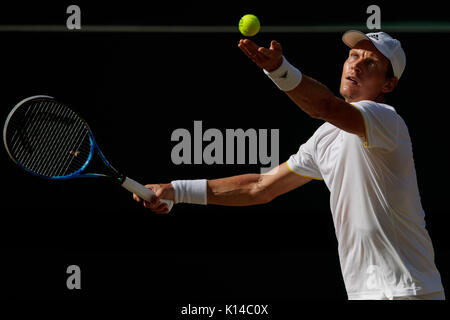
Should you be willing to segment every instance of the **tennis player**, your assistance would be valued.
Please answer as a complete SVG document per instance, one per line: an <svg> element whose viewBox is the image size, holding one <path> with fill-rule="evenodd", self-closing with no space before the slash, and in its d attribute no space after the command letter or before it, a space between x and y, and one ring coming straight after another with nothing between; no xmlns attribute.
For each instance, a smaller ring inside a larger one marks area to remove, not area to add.
<svg viewBox="0 0 450 320"><path fill-rule="evenodd" d="M288 62L279 43L273 40L269 48L261 47L248 39L240 40L238 47L282 90L307 114L325 122L287 161L266 174L248 174L213 180L179 180L166 184L147 185L158 196L151 203L143 202L145 206L158 213L167 213L168 209L159 199L173 200L177 203L213 204L231 206L243 206L266 203L313 180L323 180L330 191L330 203L337 239L342 274L349 299L427 299L444 300L445 296L439 273L435 265L433 246L425 226L424 211L421 205L410 138L406 124L393 107L384 103L386 95L395 89L406 65L406 57L399 41L382 32L365 34L358 31L348 31L342 36L343 42L351 49L343 66L340 89L343 100L335 96L327 87L302 73ZM134 200L141 201L135 194Z"/></svg>

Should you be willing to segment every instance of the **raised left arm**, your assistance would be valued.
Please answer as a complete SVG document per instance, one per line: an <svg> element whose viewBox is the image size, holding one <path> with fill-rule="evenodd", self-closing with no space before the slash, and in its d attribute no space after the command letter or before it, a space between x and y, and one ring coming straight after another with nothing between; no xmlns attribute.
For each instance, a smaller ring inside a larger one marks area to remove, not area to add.
<svg viewBox="0 0 450 320"><path fill-rule="evenodd" d="M303 75L300 84L292 90L286 92L292 101L311 117L321 119L330 123L343 130L357 135L361 137L365 137L365 127L364 120L360 111L352 105L337 97L324 85L310 77Z"/></svg>
<svg viewBox="0 0 450 320"><path fill-rule="evenodd" d="M326 121L345 131L364 137L365 135L365 126L363 117L359 110L352 105L337 97L325 86L319 82L303 74L300 83L292 89L285 92L302 110L312 117L321 119ZM276 71L283 64L283 57L281 45L276 41L272 41L269 48L259 46L250 40L240 40L238 47L256 64L261 68L269 72Z"/></svg>

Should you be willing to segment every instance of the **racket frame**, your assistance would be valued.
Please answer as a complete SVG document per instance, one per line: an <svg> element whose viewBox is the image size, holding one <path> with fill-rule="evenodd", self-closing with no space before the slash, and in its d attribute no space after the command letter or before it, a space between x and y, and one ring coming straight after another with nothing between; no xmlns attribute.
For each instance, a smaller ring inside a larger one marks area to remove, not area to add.
<svg viewBox="0 0 450 320"><path fill-rule="evenodd" d="M98 145L90 128L86 121L77 114L77 115L86 127L89 137L90 145L89 154L84 164L77 170L69 175L61 176L48 176L37 173L27 168L14 158L7 145L7 130L8 124L15 111L23 105L31 100L42 98L56 100L54 97L47 95L35 95L22 100L14 106L7 117L3 130L3 138L5 147L10 158L21 168L32 175L49 180L63 180L79 178L105 178L120 184L124 188L139 195L142 198L149 201L154 197L153 191L145 187L139 183L121 173L112 166L106 158ZM82 173L91 161L95 152L96 150L99 157L110 171L113 175L109 175L98 173ZM169 200L161 200L161 202L166 203L170 211L174 203Z"/></svg>
<svg viewBox="0 0 450 320"><path fill-rule="evenodd" d="M90 144L89 156L87 158L84 164L76 171L70 174L62 176L51 176L43 175L29 169L14 158L9 149L7 143L6 134L7 136L7 129L9 121L17 109L31 100L42 98L55 100L54 97L46 95L36 95L24 99L15 105L15 106L11 111L6 119L3 131L3 139L5 147L10 158L21 168L31 174L38 177L51 180L61 180L79 178L107 178L122 183L126 177L115 169L109 162L101 151L87 122L82 118L78 116L84 124L88 132ZM98 173L82 173L91 161L95 152L96 151L102 161L115 175L109 175Z"/></svg>

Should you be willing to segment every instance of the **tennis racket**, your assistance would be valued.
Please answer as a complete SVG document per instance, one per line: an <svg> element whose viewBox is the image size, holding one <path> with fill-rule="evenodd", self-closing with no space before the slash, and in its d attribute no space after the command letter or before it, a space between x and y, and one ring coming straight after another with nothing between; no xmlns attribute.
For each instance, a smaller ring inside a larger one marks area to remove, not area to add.
<svg viewBox="0 0 450 320"><path fill-rule="evenodd" d="M27 98L18 103L9 114L4 125L3 138L6 149L11 159L24 170L36 176L47 179L59 180L77 178L104 178L119 184L127 190L136 194L143 199L149 201L154 197L154 193L149 189L118 171L108 162L95 141L94 136L86 122L72 110L50 96L40 95ZM107 173L85 172L86 168L95 154L100 158L105 166ZM173 205L173 201L167 200L160 200L168 205L169 212Z"/></svg>

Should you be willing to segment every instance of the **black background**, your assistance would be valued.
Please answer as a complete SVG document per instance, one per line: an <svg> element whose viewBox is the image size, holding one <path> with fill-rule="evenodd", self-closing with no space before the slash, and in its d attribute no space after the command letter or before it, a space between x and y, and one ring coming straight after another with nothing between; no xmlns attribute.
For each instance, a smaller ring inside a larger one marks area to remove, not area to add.
<svg viewBox="0 0 450 320"><path fill-rule="evenodd" d="M81 298L142 298L174 302L263 301L343 300L347 298L340 271L335 235L329 207L329 192L323 182L314 181L265 205L244 207L177 205L169 215L155 215L133 201L130 194L118 187L102 181L78 180L51 183L25 174L11 162L4 150L0 154L3 182L0 223L3 281L0 294L8 297ZM216 178L259 171L260 165L174 165L171 160L171 133L178 128L186 128L193 134L194 120L203 120L203 129L280 129L280 161L286 161L322 122L304 115L238 48L239 33L156 34L152 33L87 33L69 31L60 33L27 33L1 32L2 85L1 118L5 119L11 108L24 97L39 94L52 95L78 112L88 121L102 150L110 161L128 175L144 183L168 182L175 179ZM446 232L449 220L446 182L448 178L447 88L449 33L390 33L401 40L407 56L407 66L399 85L389 101L406 121L411 135L420 191L428 229L434 244L437 265L445 286L449 284L450 249ZM259 7L218 4L153 4L128 2L124 3L81 3L82 25L236 25L243 14L255 13L263 25L365 24L369 2L356 4L280 3ZM304 73L321 81L337 95L342 68L348 49L341 41L341 33L261 33L252 40L266 47L273 38L280 42L289 61ZM19 3L1 10L1 24L66 24L68 3L50 4ZM448 15L441 4L429 2L426 6L406 3L394 5L381 4L382 21L433 20L449 21ZM72 264L80 265L82 272L82 290L69 291L66 287L66 267Z"/></svg>

